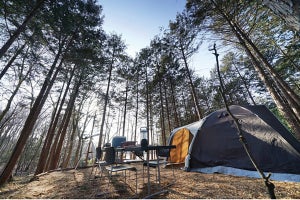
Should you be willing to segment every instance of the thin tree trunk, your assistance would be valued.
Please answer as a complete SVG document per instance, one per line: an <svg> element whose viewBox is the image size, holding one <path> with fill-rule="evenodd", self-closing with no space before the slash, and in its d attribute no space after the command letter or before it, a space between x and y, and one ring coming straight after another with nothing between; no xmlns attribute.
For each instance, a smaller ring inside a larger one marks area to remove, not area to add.
<svg viewBox="0 0 300 200"><path fill-rule="evenodd" d="M139 86L138 88L139 84L139 76L137 76L136 92L136 105L135 120L135 126L134 135L134 139L132 140L137 141L137 131L138 119L139 103Z"/></svg>
<svg viewBox="0 0 300 200"><path fill-rule="evenodd" d="M241 75L236 65L234 64L233 64L236 70L236 71L241 79L246 89L246 91L248 95L251 100L253 105L257 105L256 104L253 98L248 86L247 85L245 78Z"/></svg>
<svg viewBox="0 0 300 200"><path fill-rule="evenodd" d="M5 115L6 115L10 108L13 100L15 96L19 90L21 86L21 85L23 82L28 76L30 72L31 68L30 68L24 77L21 75L20 74L18 83L15 88L12 94L8 100L8 101L4 110L1 112L0 117L0 122L2 121ZM24 67L24 66L25 65L21 66Z"/></svg>
<svg viewBox="0 0 300 200"><path fill-rule="evenodd" d="M278 87L280 91L288 102L296 116L300 121L300 98L289 86L275 70L267 60L262 54L256 46L250 39L241 29L237 24L234 24L236 28L240 34L248 44L252 47L254 51L258 56L259 58L263 63L266 68L269 72L271 76L275 81L274 82Z"/></svg>
<svg viewBox="0 0 300 200"><path fill-rule="evenodd" d="M291 57L283 51L283 49L278 45L274 39L272 39L272 44L278 48L284 57L288 59L289 60L289 64L290 62L292 67L293 66L295 70L300 71L300 68L292 58L291 60Z"/></svg>
<svg viewBox="0 0 300 200"><path fill-rule="evenodd" d="M188 78L191 89L193 100L196 112L199 120L201 120L203 116L202 115L201 110L199 105L199 101L197 97L195 88L191 77L190 72L187 61L186 56L184 52L184 50L181 44L180 48L180 52L181 51L185 67L187 76Z"/></svg>
<svg viewBox="0 0 300 200"><path fill-rule="evenodd" d="M89 142L86 155L85 161L86 165L88 164L89 156L88 156L90 152L92 140L93 133L95 125L96 118L96 114L94 114L92 128L90 135Z"/></svg>
<svg viewBox="0 0 300 200"><path fill-rule="evenodd" d="M87 125L89 122L89 116L87 112L86 117L83 124L83 129L81 133L77 132L79 133L78 137L79 137L78 143L75 155L75 159L74 163L75 165L79 162L81 158L83 145L83 136L85 132ZM73 166L75 167L77 166Z"/></svg>
<svg viewBox="0 0 300 200"><path fill-rule="evenodd" d="M79 119L80 121L80 115L79 113L82 107L83 103L83 101L81 101L79 107L79 112L76 114L78 115L74 114L73 113L72 127L72 131L70 141L71 142L67 152L67 154L66 158L63 163L63 168L67 168L70 164L72 152L75 140L75 135L78 129ZM75 110L74 113L76 113ZM77 163L76 161L75 163Z"/></svg>
<svg viewBox="0 0 300 200"><path fill-rule="evenodd" d="M63 92L63 89L61 92L59 98L57 102L57 105L53 113L53 118L51 121L43 147L39 159L36 171L35 170L35 175L39 174L46 171L49 168L46 166L49 166L49 160L47 165L47 160L49 159L49 155L51 155L51 150L50 148L54 138L55 130L57 126L62 109L66 97L68 93L71 82L71 79L72 81L75 70L75 66L74 66L71 72L70 77L68 80L68 82L63 96L61 100L61 103L60 100L61 96ZM59 103L60 102L60 105L58 108Z"/></svg>
<svg viewBox="0 0 300 200"><path fill-rule="evenodd" d="M175 127L179 127L180 125L179 118L177 110L175 95L174 89L171 79L169 79L169 82L171 90L172 102L174 114L175 123Z"/></svg>
<svg viewBox="0 0 300 200"><path fill-rule="evenodd" d="M171 123L170 118L169 103L167 94L167 90L165 80L163 80L164 91L165 101L166 107L168 126L169 136L171 132Z"/></svg>
<svg viewBox="0 0 300 200"><path fill-rule="evenodd" d="M164 110L163 97L162 86L161 81L159 81L159 85L160 101L160 109L161 113L160 111L161 116L160 114L161 122L161 128L162 144L165 145L166 145L166 140L165 125L165 115Z"/></svg>
<svg viewBox="0 0 300 200"><path fill-rule="evenodd" d="M148 78L148 72L147 65L145 70L146 80L146 122L147 132L147 136L148 142L150 138L149 131L149 93ZM149 176L149 173L148 174Z"/></svg>
<svg viewBox="0 0 300 200"><path fill-rule="evenodd" d="M18 49L14 55L9 61L3 69L0 74L0 80L1 80L3 76L4 76L7 71L11 66L20 53L22 52L26 45L26 43L25 43L21 46L22 47Z"/></svg>
<svg viewBox="0 0 300 200"><path fill-rule="evenodd" d="M124 138L125 134L125 129L126 119L127 105L128 101L127 103L128 95L128 79L126 82L125 96L124 109L123 115L124 113L123 118L123 128L122 135Z"/></svg>
<svg viewBox="0 0 300 200"><path fill-rule="evenodd" d="M278 77L280 84L271 83L269 78L261 67L259 62L253 54L245 42L247 41L250 46L254 49L256 53L263 62L265 66L269 71L272 77L276 77L279 75L272 69L270 67L263 56L262 56L260 52L257 48L241 29L227 17L226 13L223 12L213 0L212 1L221 14L230 26L233 32L237 37L240 42L246 51L246 52L251 58L254 63L255 69L257 70L260 77L265 84L279 110L283 115L286 119L294 132L296 137L300 140L300 126L299 117L295 115L295 111L295 107L285 103L281 95L277 92L283 90L284 97L294 106L295 101L288 96L286 90L285 90L283 85L286 85L286 83L282 83L281 77ZM293 91L289 91L290 95L297 99L294 95L292 95ZM276 86L280 86L281 88L275 89ZM300 109L296 112L297 114ZM287 88L285 89L290 90L288 88Z"/></svg>
<svg viewBox="0 0 300 200"><path fill-rule="evenodd" d="M0 59L2 58L12 44L18 37L21 33L25 31L26 26L28 23L34 16L37 12L38 10L42 5L45 0L38 0L36 4L32 11L29 14L24 20L23 22L16 30L13 34L8 40L2 47L0 50Z"/></svg>
<svg viewBox="0 0 300 200"><path fill-rule="evenodd" d="M67 107L66 110L66 114L65 112L64 118L62 122L62 126L60 128L58 132L58 135L60 135L60 138L55 149L55 153L53 155L49 170L50 169L56 169L58 165L60 155L63 144L63 143L67 130L74 105L76 99L78 95L79 89L80 88L83 74L81 74L79 79L71 96Z"/></svg>
<svg viewBox="0 0 300 200"><path fill-rule="evenodd" d="M15 166L20 156L29 137L32 132L33 129L37 119L45 102L51 89L62 64L62 60L55 72L53 75L53 73L59 58L61 54L62 48L60 48L52 65L46 77L43 85L38 96L37 97L32 107L24 125L19 138L11 156L2 173L0 177L1 177L0 181L0 185L2 185L8 180L12 173L13 169Z"/></svg>
<svg viewBox="0 0 300 200"><path fill-rule="evenodd" d="M73 148L75 135L77 130L78 121L79 121L77 116L77 119L74 113L73 116L74 114L73 118L72 129L70 140L69 138L70 143L67 149L66 156L66 157L63 162L62 166L63 168L67 168L70 162L71 157Z"/></svg>
<svg viewBox="0 0 300 200"><path fill-rule="evenodd" d="M103 114L102 115L102 119L100 127L100 134L98 143L98 147L101 147L102 145L102 140L104 127L106 112L107 106L109 99L109 95L111 79L113 66L114 60L114 51L113 53L110 66L109 71L107 87L106 92L104 106Z"/></svg>
<svg viewBox="0 0 300 200"><path fill-rule="evenodd" d="M260 78L265 85L267 89L272 97L280 112L285 118L287 120L293 131L296 135L297 138L300 139L300 128L298 125L297 119L292 116L294 116L292 111L288 105L287 107L283 101L282 101L281 97L277 92L273 84L271 83L263 69L260 67L260 63L259 62L251 52L248 48L245 44L243 45L247 53L253 62L256 70L257 71ZM238 37L241 43L243 44L244 41L240 38Z"/></svg>
<svg viewBox="0 0 300 200"><path fill-rule="evenodd" d="M186 101L185 96L182 90L182 98L184 106L185 114L184 118L187 118L189 115L187 105L187 101L186 103L187 99Z"/></svg>

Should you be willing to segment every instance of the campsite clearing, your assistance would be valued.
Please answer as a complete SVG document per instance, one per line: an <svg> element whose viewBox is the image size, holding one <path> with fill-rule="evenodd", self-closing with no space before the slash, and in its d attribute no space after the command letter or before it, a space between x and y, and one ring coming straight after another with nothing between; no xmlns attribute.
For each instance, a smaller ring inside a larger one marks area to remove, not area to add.
<svg viewBox="0 0 300 200"><path fill-rule="evenodd" d="M134 192L125 187L123 182L117 181L113 182L109 187L110 193L104 192L107 188L107 182L98 178L96 179L90 176L92 168L83 168L85 169L58 171L51 172L42 175L30 182L31 176L23 177L15 177L15 180L0 188L0 198L10 199L11 198L38 198L43 199L54 198L58 199L69 198L77 199L90 198L142 198L147 195L147 188L139 174L139 179L138 196L134 196ZM218 198L249 198L268 198L268 194L263 182L259 179L243 177L238 177L220 174L206 174L191 172L185 172L179 169L175 169L176 177L176 183L168 188L170 192L159 196L155 196L155 198L175 199L179 199ZM300 183L272 181L275 185L275 193L277 198L296 199L300 199ZM167 176L163 181L163 185L167 184L172 180L167 177L172 177L172 169L162 169L162 175ZM155 171L151 170L152 174Z"/></svg>

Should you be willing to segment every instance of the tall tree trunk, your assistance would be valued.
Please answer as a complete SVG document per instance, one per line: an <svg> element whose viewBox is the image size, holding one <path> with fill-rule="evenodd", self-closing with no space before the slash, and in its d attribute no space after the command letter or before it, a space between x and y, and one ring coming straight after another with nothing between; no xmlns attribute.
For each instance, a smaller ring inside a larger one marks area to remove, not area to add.
<svg viewBox="0 0 300 200"><path fill-rule="evenodd" d="M147 135L148 142L150 138L149 131L149 106L150 108L149 102L150 104L149 99L149 93L148 78L148 72L147 65L145 70L146 80L146 119Z"/></svg>
<svg viewBox="0 0 300 200"><path fill-rule="evenodd" d="M123 115L124 113L123 118L123 126L122 135L124 138L125 134L125 129L126 119L127 105L128 101L127 103L128 95L128 79L126 82L125 96L124 109Z"/></svg>
<svg viewBox="0 0 300 200"><path fill-rule="evenodd" d="M139 86L138 88L139 84L139 76L137 76L136 91L136 104L135 119L135 124L134 133L134 137L133 141L137 141L137 133L138 119L139 103Z"/></svg>
<svg viewBox="0 0 300 200"><path fill-rule="evenodd" d="M163 79L164 92L165 100L166 108L166 112L168 124L168 130L170 136L171 130L171 123L170 118L169 103L167 94L167 90L165 80Z"/></svg>
<svg viewBox="0 0 300 200"><path fill-rule="evenodd" d="M92 141L93 134L96 120L96 114L94 114L92 128L90 135L89 142L86 155L85 161L86 165L88 164L89 156L88 156L90 152Z"/></svg>
<svg viewBox="0 0 300 200"><path fill-rule="evenodd" d="M236 71L241 79L245 87L247 93L252 102L253 105L257 105L256 104L254 100L247 84L245 79L240 73L236 65L234 64L233 64L236 70Z"/></svg>
<svg viewBox="0 0 300 200"><path fill-rule="evenodd" d="M172 101L172 105L174 113L175 125L175 127L179 127L180 125L179 117L178 115L176 103L174 88L172 83L172 79L170 77L169 82L171 90Z"/></svg>
<svg viewBox="0 0 300 200"><path fill-rule="evenodd" d="M73 78L75 70L76 67L74 66L71 72L70 77L68 80L66 88L63 96L60 102L60 99L63 92L63 89L61 92L58 100L57 105L53 113L53 117L50 124L47 134L39 159L36 171L35 170L35 175L39 174L46 171L49 165L49 162L47 165L47 161L51 152L50 149L54 136L55 132L59 119L65 100L66 97L68 93L71 82L71 81ZM60 105L59 106L59 101L60 103ZM64 87L65 86L61 87L64 88Z"/></svg>
<svg viewBox="0 0 300 200"><path fill-rule="evenodd" d="M166 130L165 125L165 115L164 111L163 96L162 88L162 84L161 82L163 81L159 81L159 85L160 101L160 112L161 124L161 128L162 144L165 145L166 145L166 137L165 128Z"/></svg>
<svg viewBox="0 0 300 200"><path fill-rule="evenodd" d="M68 127L75 101L78 95L79 89L80 88L83 74L80 74L80 76L78 81L76 84L69 101L68 105L66 109L66 112L62 121L62 124L57 134L61 137L59 137L59 143L58 141L56 148L55 146L55 151L51 160L52 160L49 169L55 169L58 167L60 155L63 144L64 139L67 132L67 127Z"/></svg>
<svg viewBox="0 0 300 200"><path fill-rule="evenodd" d="M202 113L199 105L199 101L197 97L195 87L192 80L189 68L187 61L186 54L185 56L184 50L182 45L181 43L180 49L183 59L186 71L187 76L189 81L189 84L191 88L192 95L195 108L197 115L199 120L201 120L203 116L202 117Z"/></svg>
<svg viewBox="0 0 300 200"><path fill-rule="evenodd" d="M102 141L105 142L105 141L109 142L110 138L110 130L112 126L112 122L110 122L110 126L108 125L109 123L110 115L111 107L112 105L110 101L108 107L109 108L107 114L105 125L106 125L106 130L104 134L104 137ZM118 131L119 129L118 130L119 126L119 124L117 129ZM118 113L121 114L121 112ZM119 133L119 132L120 131L116 132Z"/></svg>
<svg viewBox="0 0 300 200"><path fill-rule="evenodd" d="M54 74L53 74L62 51L62 47L61 47L58 52L54 61L46 77L42 87L32 107L24 125L19 138L11 156L2 173L0 177L1 177L0 181L0 185L2 185L8 180L12 173L13 169L15 166L21 154L28 139L31 134L37 119L46 100L55 80L56 80L57 75L60 70L62 63L62 59L61 61Z"/></svg>
<svg viewBox="0 0 300 200"><path fill-rule="evenodd" d="M26 43L25 43L21 46L22 47L18 49L13 56L6 65L3 69L0 74L0 80L1 80L3 76L4 76L7 71L11 66L20 53L22 52L26 45Z"/></svg>
<svg viewBox="0 0 300 200"><path fill-rule="evenodd" d="M21 74L19 77L18 83L15 88L12 94L8 100L8 101L4 110L1 112L0 117L0 122L2 121L5 115L6 115L10 108L13 100L15 96L19 90L21 86L21 85L23 82L28 76L31 70L31 66L30 68L26 74L27 75L22 76ZM22 65L22 69L24 66L25 65Z"/></svg>
<svg viewBox="0 0 300 200"><path fill-rule="evenodd" d="M33 149L34 153L30 158L30 155L28 155L32 149L33 147L29 144L31 143L25 145L24 151L20 158L20 161L18 162L18 166L15 172L15 174L17 174L19 170L20 171L22 175L22 171L23 172L31 173L31 171L28 171L30 166L34 159L35 161L37 157L37 155L39 152L42 141L45 135L45 127L44 130L40 136L39 136L40 138L37 146L35 150L34 151ZM30 141L35 140L33 139L37 137L37 134L32 134L29 140Z"/></svg>
<svg viewBox="0 0 300 200"><path fill-rule="evenodd" d="M293 112L288 105L287 107L286 104L282 101L281 97L277 92L275 88L276 88L269 79L265 72L261 67L260 62L257 60L248 47L244 42L239 36L237 33L237 35L247 54L251 59L258 74L260 78L265 85L267 89L272 97L280 112L285 118L288 122L292 129L298 139L300 139L300 128L298 125L297 119L293 117Z"/></svg>
<svg viewBox="0 0 300 200"><path fill-rule="evenodd" d="M87 112L86 117L83 124L83 129L81 133L79 131L78 134L78 138L79 136L78 143L75 155L75 160L74 162L75 166L73 167L76 167L77 163L80 161L82 152L83 142L83 136L85 132L87 125L89 121L89 116Z"/></svg>
<svg viewBox="0 0 300 200"><path fill-rule="evenodd" d="M287 100L293 111L299 120L300 120L300 98L289 86L275 70L260 51L257 47L252 41L236 23L234 23L236 29L244 40L251 46L255 53L262 62L267 70L268 70L271 76L274 80L274 83L278 86L279 90L283 95L283 97Z"/></svg>
<svg viewBox="0 0 300 200"><path fill-rule="evenodd" d="M298 114L300 109L295 109L299 101L297 95L293 95L294 93L281 78L269 64L264 57L257 48L247 36L239 27L236 23L232 22L227 16L227 13L220 9L216 3L212 0L212 2L216 7L221 15L222 15L229 25L241 44L244 48L254 63L255 68L258 72L259 76L265 84L273 99L279 110L288 122L294 133L296 137L300 140L300 124ZM263 69L261 68L260 63L251 51L246 42L250 45L258 57L262 61L273 79L275 76L275 80L272 82ZM289 102L288 104L281 98L283 97ZM283 92L283 96L280 94L277 92ZM278 80L279 84L274 83ZM279 86L279 88L276 87Z"/></svg>
<svg viewBox="0 0 300 200"><path fill-rule="evenodd" d="M21 33L25 31L26 26L28 23L34 16L42 5L45 0L38 0L36 4L32 11L29 14L24 20L22 24L17 28L13 34L2 47L0 50L0 59L1 59L12 44L18 37Z"/></svg>
<svg viewBox="0 0 300 200"><path fill-rule="evenodd" d="M291 66L296 70L300 71L300 66L296 64L296 62L286 53L284 51L276 42L275 39L272 39L272 44L278 48L276 49L279 49L283 56L288 59L289 63L291 63Z"/></svg>
<svg viewBox="0 0 300 200"><path fill-rule="evenodd" d="M107 106L109 99L109 95L111 80L112 72L114 61L114 51L113 53L110 66L109 69L108 81L107 86L105 97L104 107L102 117L100 128L100 134L98 143L98 147L101 147L102 145L103 132L104 128L106 113Z"/></svg>
<svg viewBox="0 0 300 200"><path fill-rule="evenodd" d="M71 157L73 148L75 135L76 133L79 120L78 117L79 119L78 115L76 118L75 114L74 114L72 122L72 129L71 136L69 140L70 143L67 149L66 156L66 157L63 162L62 166L63 168L67 168L70 162Z"/></svg>
<svg viewBox="0 0 300 200"><path fill-rule="evenodd" d="M184 118L185 120L188 116L191 117L191 114L190 116L188 110L187 105L187 101L186 103L187 99L185 99L185 96L182 90L182 98L184 106L185 114ZM186 124L186 121L185 122Z"/></svg>

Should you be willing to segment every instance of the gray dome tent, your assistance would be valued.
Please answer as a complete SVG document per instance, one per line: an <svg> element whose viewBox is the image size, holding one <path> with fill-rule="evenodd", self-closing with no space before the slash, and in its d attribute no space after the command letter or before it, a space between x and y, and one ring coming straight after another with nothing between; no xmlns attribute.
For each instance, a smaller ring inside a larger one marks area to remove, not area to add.
<svg viewBox="0 0 300 200"><path fill-rule="evenodd" d="M251 162L241 144L239 140L238 134L232 118L225 109L221 109L212 113L200 121L192 124L175 129L172 131L169 143L172 144L172 138L183 128L190 130L194 137L189 146L188 154L185 160L185 167L187 170L205 172L217 172L238 175L245 175L241 172L247 172L250 177L249 172L256 172ZM300 144L293 136L279 121L265 106L241 106L233 105L229 107L234 116L239 119L243 133L251 153L259 166L264 172L269 172L283 174L292 174L295 180L300 182Z"/></svg>

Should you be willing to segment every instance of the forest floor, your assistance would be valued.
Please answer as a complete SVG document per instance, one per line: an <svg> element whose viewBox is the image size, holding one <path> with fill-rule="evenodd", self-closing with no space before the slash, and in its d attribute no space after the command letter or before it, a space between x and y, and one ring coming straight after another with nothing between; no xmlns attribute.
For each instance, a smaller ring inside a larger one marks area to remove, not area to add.
<svg viewBox="0 0 300 200"><path fill-rule="evenodd" d="M12 181L0 187L0 198L3 199L38 199L90 199L101 198L108 199L115 198L113 199L123 198L121 199L144 198L147 196L147 188L146 177L143 182L142 167L138 166L141 164L135 164L138 168L138 189L137 194L135 194L135 177L134 172L127 173L127 184L124 184L124 178L121 177L121 174L114 176L108 184L108 177L100 178L99 170L96 170L91 167L87 168L54 171L42 174L34 178L32 176L18 177L14 177ZM172 168L161 169L162 181L161 186L168 190L169 192L154 196L154 198L165 199L197 199L210 198L217 199L221 198L240 199L262 199L269 198L268 193L263 181L259 179L218 174L207 174L182 171L179 167L175 169L175 174L176 182L172 184ZM272 181L275 186L275 194L277 198L292 199L300 199L300 183ZM151 193L157 193L159 185L155 184L155 169L150 170L153 179L151 183Z"/></svg>

